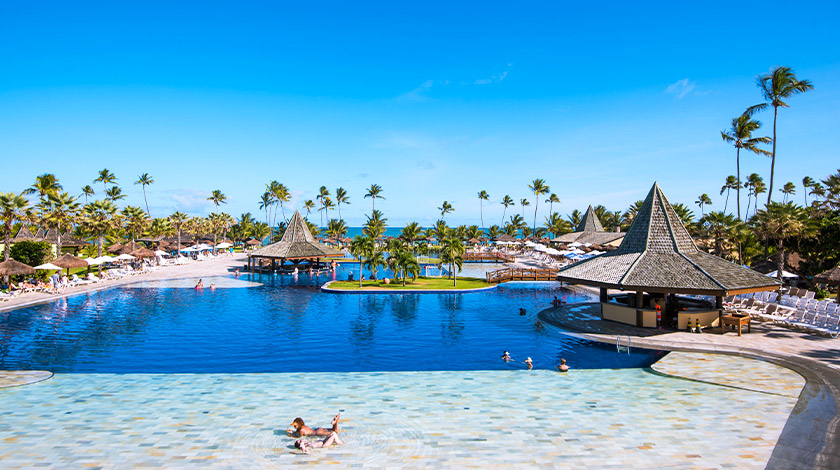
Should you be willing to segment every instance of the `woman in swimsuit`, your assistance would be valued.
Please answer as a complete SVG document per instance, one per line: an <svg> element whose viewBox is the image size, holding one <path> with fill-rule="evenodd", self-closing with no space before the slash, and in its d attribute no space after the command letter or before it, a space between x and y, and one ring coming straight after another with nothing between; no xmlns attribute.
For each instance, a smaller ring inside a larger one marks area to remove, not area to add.
<svg viewBox="0 0 840 470"><path fill-rule="evenodd" d="M313 435L322 436L328 436L332 433L339 433L338 425L340 418L340 413L334 417L332 424L332 428L317 428L313 429L305 425L303 419L299 417L295 419L291 425L294 429L289 431L292 435L299 437Z"/></svg>
<svg viewBox="0 0 840 470"><path fill-rule="evenodd" d="M308 454L310 448L320 448L327 447L333 444L339 445L343 445L343 441L340 440L336 432L330 432L330 434L322 441L309 442L302 439L298 439L295 443L295 448L301 449L302 453Z"/></svg>

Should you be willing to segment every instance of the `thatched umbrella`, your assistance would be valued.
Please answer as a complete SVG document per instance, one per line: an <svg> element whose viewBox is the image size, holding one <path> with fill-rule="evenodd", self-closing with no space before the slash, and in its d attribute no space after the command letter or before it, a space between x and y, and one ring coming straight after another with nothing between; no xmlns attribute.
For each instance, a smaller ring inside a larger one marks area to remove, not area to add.
<svg viewBox="0 0 840 470"><path fill-rule="evenodd" d="M85 260L68 253L58 258L51 263L67 270L67 274L69 275L69 268L85 268L89 267L89 263Z"/></svg>
<svg viewBox="0 0 840 470"><path fill-rule="evenodd" d="M144 247L137 247L133 253L130 253L134 256L138 258L149 258L149 257L153 258L157 256L154 251L152 251Z"/></svg>
<svg viewBox="0 0 840 470"><path fill-rule="evenodd" d="M245 242L248 245L253 245L251 246L257 245L261 245L262 243L258 240L254 239L250 239Z"/></svg>
<svg viewBox="0 0 840 470"><path fill-rule="evenodd" d="M33 274L36 272L34 268L11 258L1 263L0 264L0 276L7 276L18 275Z"/></svg>
<svg viewBox="0 0 840 470"><path fill-rule="evenodd" d="M106 251L108 253L116 253L124 248L127 245L117 242L107 248Z"/></svg>
<svg viewBox="0 0 840 470"><path fill-rule="evenodd" d="M813 280L816 283L821 283L829 285L840 285L840 265L839 265L829 270L814 276Z"/></svg>

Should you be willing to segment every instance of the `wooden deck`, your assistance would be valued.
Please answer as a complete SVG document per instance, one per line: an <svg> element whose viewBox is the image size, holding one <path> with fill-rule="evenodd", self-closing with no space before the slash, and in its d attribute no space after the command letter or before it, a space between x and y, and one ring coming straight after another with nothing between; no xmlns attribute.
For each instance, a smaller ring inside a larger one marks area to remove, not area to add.
<svg viewBox="0 0 840 470"><path fill-rule="evenodd" d="M495 271L489 272L485 275L488 283L501 283L511 281L553 281L557 279L558 270L550 268L539 269L517 268L506 268Z"/></svg>
<svg viewBox="0 0 840 470"><path fill-rule="evenodd" d="M465 252L462 259L466 262L494 262L511 263L515 262L515 256L499 253Z"/></svg>

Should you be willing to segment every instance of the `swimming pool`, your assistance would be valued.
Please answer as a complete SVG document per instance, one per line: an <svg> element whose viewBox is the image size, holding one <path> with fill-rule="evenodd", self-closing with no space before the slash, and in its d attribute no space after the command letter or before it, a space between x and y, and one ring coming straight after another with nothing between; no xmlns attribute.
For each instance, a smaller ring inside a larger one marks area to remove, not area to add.
<svg viewBox="0 0 840 470"><path fill-rule="evenodd" d="M460 294L337 295L321 292L318 287L329 279L345 279L351 267L343 266L334 274L260 275L204 279L206 287L216 282L218 289L192 290L195 279L111 289L0 314L0 369L46 369L54 372L139 373L335 372L501 370L524 367L521 361L531 356L537 369L553 369L562 356L576 369L646 367L662 356L660 352L640 350L619 354L614 347L571 337L536 321L536 313L549 305L555 295L571 302L587 300L588 296L561 288L560 283L507 283L491 291ZM499 359L503 350L509 350L515 362L507 364ZM526 308L527 315L519 316L519 307Z"/></svg>

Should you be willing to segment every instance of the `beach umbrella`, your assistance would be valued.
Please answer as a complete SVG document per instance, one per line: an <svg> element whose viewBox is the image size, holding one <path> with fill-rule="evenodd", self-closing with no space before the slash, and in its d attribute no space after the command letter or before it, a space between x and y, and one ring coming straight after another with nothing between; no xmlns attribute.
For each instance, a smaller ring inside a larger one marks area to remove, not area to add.
<svg viewBox="0 0 840 470"><path fill-rule="evenodd" d="M123 253L116 257L117 260L133 260L137 258L127 253Z"/></svg>
<svg viewBox="0 0 840 470"><path fill-rule="evenodd" d="M34 274L36 269L30 266L10 258L10 259L0 263L0 276L8 276L17 275Z"/></svg>
<svg viewBox="0 0 840 470"><path fill-rule="evenodd" d="M782 272L782 276L785 280L786 279L798 278L799 276L793 273L783 270ZM771 278L778 277L778 270L774 271L766 274L766 276L771 277Z"/></svg>
<svg viewBox="0 0 840 470"><path fill-rule="evenodd" d="M156 256L160 257L168 255L167 251L157 250L154 252Z"/></svg>
<svg viewBox="0 0 840 470"><path fill-rule="evenodd" d="M233 246L231 243L224 242L223 243L219 243L217 246L216 244L216 248L219 249L229 248Z"/></svg>
<svg viewBox="0 0 840 470"><path fill-rule="evenodd" d="M90 257L83 259L90 265L98 265L102 264L102 261L97 258Z"/></svg>
<svg viewBox="0 0 840 470"><path fill-rule="evenodd" d="M83 259L68 253L58 258L51 263L54 265L59 266L67 270L67 274L69 275L69 270L72 268L89 268L89 263Z"/></svg>
<svg viewBox="0 0 840 470"><path fill-rule="evenodd" d="M49 263L46 263L35 267L34 269L39 270L61 270L62 268L53 264Z"/></svg>
<svg viewBox="0 0 840 470"><path fill-rule="evenodd" d="M116 260L116 258L107 255L103 255L103 256L96 258L96 259L99 263L100 264L108 262L111 262Z"/></svg>

